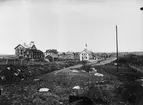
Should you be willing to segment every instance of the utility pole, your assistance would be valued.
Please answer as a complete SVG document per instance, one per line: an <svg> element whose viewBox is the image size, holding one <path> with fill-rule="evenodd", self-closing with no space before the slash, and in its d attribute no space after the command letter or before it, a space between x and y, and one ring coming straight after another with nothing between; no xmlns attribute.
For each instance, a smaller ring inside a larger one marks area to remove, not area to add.
<svg viewBox="0 0 143 105"><path fill-rule="evenodd" d="M118 63L118 28L116 24L116 51L117 63L117 74L119 72Z"/></svg>
<svg viewBox="0 0 143 105"><path fill-rule="evenodd" d="M6 66L8 63L8 58L6 58Z"/></svg>

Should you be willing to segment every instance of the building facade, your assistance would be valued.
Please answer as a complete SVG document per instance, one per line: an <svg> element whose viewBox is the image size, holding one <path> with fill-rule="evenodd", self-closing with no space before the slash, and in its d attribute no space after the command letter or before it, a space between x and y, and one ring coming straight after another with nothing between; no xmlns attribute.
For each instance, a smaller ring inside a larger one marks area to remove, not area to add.
<svg viewBox="0 0 143 105"><path fill-rule="evenodd" d="M42 51L35 49L27 49L24 53L24 58L28 59L29 61L30 59L37 60L43 60L44 59L44 55Z"/></svg>
<svg viewBox="0 0 143 105"><path fill-rule="evenodd" d="M87 45L86 43L85 48L81 53L80 51L80 61L88 60L93 59L93 55L91 51L87 49Z"/></svg>
<svg viewBox="0 0 143 105"><path fill-rule="evenodd" d="M65 53L65 59L69 60L73 60L74 58L74 52L71 52L69 51Z"/></svg>
<svg viewBox="0 0 143 105"><path fill-rule="evenodd" d="M30 41L32 42L28 45L25 44L27 43L21 44L19 44L19 45L15 47L15 54L17 58L22 59L36 60L40 60L44 59L44 53L36 48L36 47L33 41Z"/></svg>

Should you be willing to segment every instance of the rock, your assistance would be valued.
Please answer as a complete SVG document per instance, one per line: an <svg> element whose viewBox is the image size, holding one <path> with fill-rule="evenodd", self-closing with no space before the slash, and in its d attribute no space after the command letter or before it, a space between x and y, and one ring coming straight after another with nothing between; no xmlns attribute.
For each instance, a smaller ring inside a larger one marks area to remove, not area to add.
<svg viewBox="0 0 143 105"><path fill-rule="evenodd" d="M18 73L14 73L15 76L18 76Z"/></svg>
<svg viewBox="0 0 143 105"><path fill-rule="evenodd" d="M143 82L143 79L141 79L139 80Z"/></svg>
<svg viewBox="0 0 143 105"><path fill-rule="evenodd" d="M117 63L114 63L115 66L117 66Z"/></svg>
<svg viewBox="0 0 143 105"><path fill-rule="evenodd" d="M71 89L80 89L80 86L75 86Z"/></svg>
<svg viewBox="0 0 143 105"><path fill-rule="evenodd" d="M45 88L41 88L40 87L39 92L47 92L51 89Z"/></svg>
<svg viewBox="0 0 143 105"><path fill-rule="evenodd" d="M95 70L95 68L91 68L91 70Z"/></svg>
<svg viewBox="0 0 143 105"><path fill-rule="evenodd" d="M23 78L20 80L23 81L25 79Z"/></svg>
<svg viewBox="0 0 143 105"><path fill-rule="evenodd" d="M63 102L59 102L60 105L63 105Z"/></svg>
<svg viewBox="0 0 143 105"><path fill-rule="evenodd" d="M93 75L103 77L104 75L100 73L96 73Z"/></svg>
<svg viewBox="0 0 143 105"><path fill-rule="evenodd" d="M76 70L72 70L72 72L79 72Z"/></svg>
<svg viewBox="0 0 143 105"><path fill-rule="evenodd" d="M95 69L92 71L97 72L97 70Z"/></svg>
<svg viewBox="0 0 143 105"><path fill-rule="evenodd" d="M35 82L41 80L39 79L34 79Z"/></svg>
<svg viewBox="0 0 143 105"><path fill-rule="evenodd" d="M7 70L11 70L10 67L7 67Z"/></svg>
<svg viewBox="0 0 143 105"><path fill-rule="evenodd" d="M1 80L5 80L5 76L1 76Z"/></svg>
<svg viewBox="0 0 143 105"><path fill-rule="evenodd" d="M18 72L21 72L20 68L19 70L18 68Z"/></svg>
<svg viewBox="0 0 143 105"><path fill-rule="evenodd" d="M2 95L3 89L4 88L0 87L0 95Z"/></svg>

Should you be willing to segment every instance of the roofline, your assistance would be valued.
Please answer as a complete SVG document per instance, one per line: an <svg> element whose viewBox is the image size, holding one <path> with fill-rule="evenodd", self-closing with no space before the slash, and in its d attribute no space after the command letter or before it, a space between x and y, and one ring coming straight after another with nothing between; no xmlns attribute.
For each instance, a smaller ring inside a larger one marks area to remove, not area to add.
<svg viewBox="0 0 143 105"><path fill-rule="evenodd" d="M14 48L15 50L18 46L22 45L21 46L23 45L19 44Z"/></svg>
<svg viewBox="0 0 143 105"><path fill-rule="evenodd" d="M36 51L40 52L44 54L44 52L38 49L32 49L26 48L26 49L24 52L28 51L27 50L32 51Z"/></svg>

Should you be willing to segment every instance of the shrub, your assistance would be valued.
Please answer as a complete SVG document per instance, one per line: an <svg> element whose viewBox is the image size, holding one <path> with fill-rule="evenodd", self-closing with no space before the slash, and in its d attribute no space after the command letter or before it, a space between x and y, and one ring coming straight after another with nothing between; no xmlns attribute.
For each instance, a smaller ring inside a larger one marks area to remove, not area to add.
<svg viewBox="0 0 143 105"><path fill-rule="evenodd" d="M32 103L35 105L59 105L59 102L60 98L56 95L52 93L48 92L46 93L37 93L33 94L33 99Z"/></svg>
<svg viewBox="0 0 143 105"><path fill-rule="evenodd" d="M89 65L85 65L81 67L81 69L86 71L87 72L92 71L91 68L91 66Z"/></svg>

